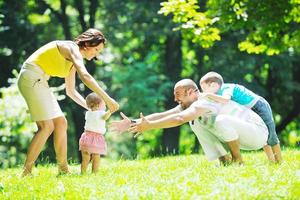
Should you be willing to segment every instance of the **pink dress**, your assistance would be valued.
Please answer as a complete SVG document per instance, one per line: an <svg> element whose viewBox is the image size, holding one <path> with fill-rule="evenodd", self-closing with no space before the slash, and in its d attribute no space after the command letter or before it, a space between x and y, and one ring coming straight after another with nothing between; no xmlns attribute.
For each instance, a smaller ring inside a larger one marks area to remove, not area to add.
<svg viewBox="0 0 300 200"><path fill-rule="evenodd" d="M102 118L105 113L105 111L101 110L97 111L87 111L85 117L86 122L85 123L85 130L81 137L79 141L79 150L81 151L85 151L91 154L95 154L106 155L107 153L107 145L103 134L106 132L105 126L105 122Z"/></svg>
<svg viewBox="0 0 300 200"><path fill-rule="evenodd" d="M107 153L107 145L104 136L100 133L93 132L91 131L85 130L85 131L81 136L80 140L79 141L79 150L88 152L91 154L95 154L106 155Z"/></svg>

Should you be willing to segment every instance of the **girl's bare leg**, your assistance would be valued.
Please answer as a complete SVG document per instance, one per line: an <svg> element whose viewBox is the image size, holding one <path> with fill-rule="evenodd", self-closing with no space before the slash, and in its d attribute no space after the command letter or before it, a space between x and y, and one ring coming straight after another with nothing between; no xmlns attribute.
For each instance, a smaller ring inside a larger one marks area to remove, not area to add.
<svg viewBox="0 0 300 200"><path fill-rule="evenodd" d="M85 151L81 151L82 158L81 167L81 174L85 174L89 163L91 159L91 155L89 153Z"/></svg>
<svg viewBox="0 0 300 200"><path fill-rule="evenodd" d="M29 146L25 163L24 164L24 170L22 174L22 176L25 176L31 173L33 165L41 151L47 140L49 136L50 136L54 129L54 124L52 120L47 120L43 121L40 121L36 122L37 126L38 126L38 130L32 139L32 140Z"/></svg>
<svg viewBox="0 0 300 200"><path fill-rule="evenodd" d="M100 162L100 155L98 154L92 154L92 173L97 173L99 168Z"/></svg>

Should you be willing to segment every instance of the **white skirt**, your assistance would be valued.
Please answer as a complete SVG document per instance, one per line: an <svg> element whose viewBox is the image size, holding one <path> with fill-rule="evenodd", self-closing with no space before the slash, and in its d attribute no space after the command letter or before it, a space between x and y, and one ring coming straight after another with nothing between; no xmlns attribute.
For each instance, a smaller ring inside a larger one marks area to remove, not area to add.
<svg viewBox="0 0 300 200"><path fill-rule="evenodd" d="M31 117L33 121L40 121L53 119L58 117L63 116L61 109L52 91L49 87L48 82L50 76L45 73L40 67L34 64L24 63L18 78L18 87L27 104Z"/></svg>

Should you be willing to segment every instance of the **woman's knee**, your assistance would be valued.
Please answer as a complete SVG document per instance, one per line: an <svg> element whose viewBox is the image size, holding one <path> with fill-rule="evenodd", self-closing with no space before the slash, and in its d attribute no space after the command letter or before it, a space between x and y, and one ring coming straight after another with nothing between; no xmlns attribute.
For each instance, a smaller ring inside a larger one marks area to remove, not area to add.
<svg viewBox="0 0 300 200"><path fill-rule="evenodd" d="M54 119L53 121L54 121L55 128L59 128L60 130L65 129L66 131L68 124L66 119L63 115L63 117L59 117Z"/></svg>
<svg viewBox="0 0 300 200"><path fill-rule="evenodd" d="M54 130L54 126L55 128L53 121L51 120L45 120L47 121L43 121L37 122L37 127L38 125L39 132L45 132L49 134L50 135Z"/></svg>

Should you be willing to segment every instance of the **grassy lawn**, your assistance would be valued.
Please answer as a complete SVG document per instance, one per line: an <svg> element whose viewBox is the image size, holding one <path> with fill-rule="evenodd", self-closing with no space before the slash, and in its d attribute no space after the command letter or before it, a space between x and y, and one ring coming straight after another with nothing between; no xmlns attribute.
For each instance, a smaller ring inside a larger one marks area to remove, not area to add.
<svg viewBox="0 0 300 200"><path fill-rule="evenodd" d="M287 149L283 151L284 161L281 165L268 164L265 155L261 152L244 153L245 166L241 166L233 165L225 167L218 166L216 162L208 162L203 155L180 156L168 157L145 160L123 161L117 161L103 160L99 173L95 174L79 175L80 165L75 165L71 166L72 175L56 177L57 170L56 166L51 165L47 166L39 166L35 168L33 177L19 178L21 172L21 168L17 168L4 170L0 170L0 199L27 199L131 199L247 199L300 199L300 150L295 150Z"/></svg>

